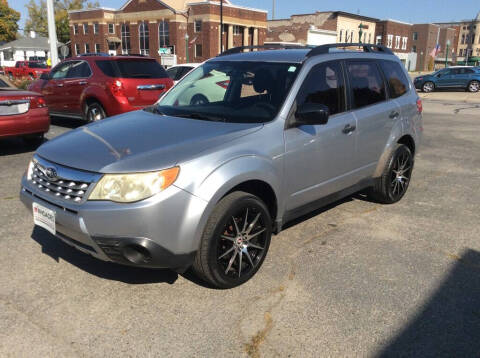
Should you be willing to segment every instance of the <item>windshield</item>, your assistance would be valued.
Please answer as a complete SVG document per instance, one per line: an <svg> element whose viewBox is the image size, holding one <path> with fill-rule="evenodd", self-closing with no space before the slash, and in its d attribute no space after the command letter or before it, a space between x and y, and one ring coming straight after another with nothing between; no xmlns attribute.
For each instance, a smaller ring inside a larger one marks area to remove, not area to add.
<svg viewBox="0 0 480 358"><path fill-rule="evenodd" d="M212 61L204 64L192 71L173 88L152 108L155 113L204 120L210 120L240 123L260 123L272 120L277 114L286 96L300 69L301 64L254 62Z"/></svg>
<svg viewBox="0 0 480 358"><path fill-rule="evenodd" d="M29 65L30 68L47 68L47 65L39 62L30 62Z"/></svg>

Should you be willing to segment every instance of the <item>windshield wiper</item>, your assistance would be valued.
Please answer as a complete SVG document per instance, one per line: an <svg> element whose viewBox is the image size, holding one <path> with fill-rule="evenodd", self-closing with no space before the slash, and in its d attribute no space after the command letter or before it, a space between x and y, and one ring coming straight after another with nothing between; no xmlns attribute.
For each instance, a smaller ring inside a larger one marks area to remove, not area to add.
<svg viewBox="0 0 480 358"><path fill-rule="evenodd" d="M143 109L145 110L145 111L156 114L160 115L165 116L166 114L160 111L157 106L150 106Z"/></svg>
<svg viewBox="0 0 480 358"><path fill-rule="evenodd" d="M194 112L192 113L176 114L176 116L188 118L203 120L213 121L222 122L226 122L226 117L213 115L209 114L206 114Z"/></svg>

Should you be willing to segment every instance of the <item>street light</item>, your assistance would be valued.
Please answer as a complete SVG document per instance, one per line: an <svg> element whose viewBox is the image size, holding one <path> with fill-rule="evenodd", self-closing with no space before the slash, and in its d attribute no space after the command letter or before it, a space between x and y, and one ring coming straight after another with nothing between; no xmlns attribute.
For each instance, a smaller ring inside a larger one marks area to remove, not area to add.
<svg viewBox="0 0 480 358"><path fill-rule="evenodd" d="M185 42L186 58L186 63L189 63L189 59L188 46L188 42L189 36L187 32L185 35Z"/></svg>
<svg viewBox="0 0 480 358"><path fill-rule="evenodd" d="M449 67L448 66L448 57L449 47L451 43L450 40L447 40L446 45L446 53L445 64L445 68Z"/></svg>

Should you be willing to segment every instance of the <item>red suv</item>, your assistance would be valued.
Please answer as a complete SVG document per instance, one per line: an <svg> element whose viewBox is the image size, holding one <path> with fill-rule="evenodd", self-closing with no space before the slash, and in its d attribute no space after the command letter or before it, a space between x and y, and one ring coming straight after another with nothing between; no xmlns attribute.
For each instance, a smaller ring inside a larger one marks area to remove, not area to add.
<svg viewBox="0 0 480 358"><path fill-rule="evenodd" d="M45 99L51 115L80 118L84 119L90 122L102 119L106 117L143 108L156 102L161 95L173 86L173 82L169 77L163 67L153 58L137 56L115 56L85 55L68 59L55 66L48 75L44 75L29 86L29 90L41 93Z"/></svg>

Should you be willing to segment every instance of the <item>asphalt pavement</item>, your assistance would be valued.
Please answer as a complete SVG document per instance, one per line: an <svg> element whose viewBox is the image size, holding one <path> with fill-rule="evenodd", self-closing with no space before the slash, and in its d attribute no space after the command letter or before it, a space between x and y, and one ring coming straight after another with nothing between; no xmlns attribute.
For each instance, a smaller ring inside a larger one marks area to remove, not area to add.
<svg viewBox="0 0 480 358"><path fill-rule="evenodd" d="M180 276L171 271L138 269L102 262L79 252L39 228L34 229L31 215L18 200L20 179L32 154L32 149L25 146L21 140L0 140L0 357L99 357L137 356L158 357L242 356L321 357L327 356L414 357L472 357L480 354L480 190L480 104L436 100L424 100L424 142L418 154L409 191L401 202L394 205L379 205L358 194L297 220L273 239L266 261L255 277L244 285L231 290L218 290L206 288L189 275ZM75 120L56 119L47 138L54 137L81 124Z"/></svg>

